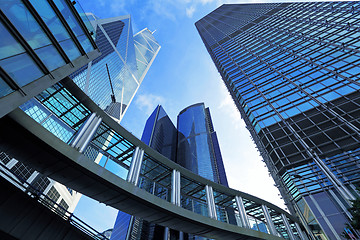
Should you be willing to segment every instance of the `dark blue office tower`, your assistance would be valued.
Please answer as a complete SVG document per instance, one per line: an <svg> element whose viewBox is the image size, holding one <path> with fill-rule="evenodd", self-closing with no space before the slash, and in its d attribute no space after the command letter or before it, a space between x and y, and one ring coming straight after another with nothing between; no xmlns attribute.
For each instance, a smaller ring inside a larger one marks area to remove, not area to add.
<svg viewBox="0 0 360 240"><path fill-rule="evenodd" d="M204 103L199 103L190 106L181 111L177 119L177 129L174 125L169 117L164 110L161 105L158 105L146 122L141 140L166 157L176 162L189 170L218 183L228 186L226 175L216 134L211 119L209 108L205 108ZM185 239L203 239L198 237L170 230L158 225L152 224L124 213L119 212L114 228L111 240L140 239ZM145 179L140 179L139 185L146 184Z"/></svg>
<svg viewBox="0 0 360 240"><path fill-rule="evenodd" d="M214 130L210 114L209 108L205 108L204 103L199 103L190 106L182 110L178 116L177 120L178 138L178 145L177 162L184 167L212 181L228 186L227 180L224 168L216 133Z"/></svg>
<svg viewBox="0 0 360 240"><path fill-rule="evenodd" d="M157 151L171 160L176 161L176 148L177 134L177 130L172 122L169 117L164 110L160 104L157 107L147 120L143 133L141 140Z"/></svg>
<svg viewBox="0 0 360 240"><path fill-rule="evenodd" d="M160 153L170 159L174 161L176 160L176 150L177 132L176 128L160 104L158 105L148 119L145 125L141 140ZM119 211L116 221L111 239L111 240L140 239L166 239L165 235L170 233L164 227L150 223L141 219L134 217ZM139 184L147 184L141 180Z"/></svg>

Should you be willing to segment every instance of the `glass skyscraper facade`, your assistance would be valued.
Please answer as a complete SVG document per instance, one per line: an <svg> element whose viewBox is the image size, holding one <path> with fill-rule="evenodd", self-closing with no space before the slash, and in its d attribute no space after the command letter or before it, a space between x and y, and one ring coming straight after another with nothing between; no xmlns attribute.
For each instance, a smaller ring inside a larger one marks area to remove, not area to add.
<svg viewBox="0 0 360 240"><path fill-rule="evenodd" d="M178 141L177 162L184 167L203 177L215 182L228 186L221 155L216 135L213 126L209 110L209 108L205 108L204 103L199 103L190 106L182 110L179 114L177 119Z"/></svg>
<svg viewBox="0 0 360 240"><path fill-rule="evenodd" d="M141 139L142 141L166 157L174 161L176 160L177 140L177 130L167 114L161 105L158 105L151 115L149 117L145 125ZM165 239L165 228L161 226L154 224L148 222L130 215L123 212L119 212L113 229L111 240L123 240L149 239L147 240L156 239ZM146 179L141 179L139 185L147 185Z"/></svg>
<svg viewBox="0 0 360 240"><path fill-rule="evenodd" d="M169 117L161 105L158 105L157 107L150 116L147 121L145 125L141 140L160 153L171 160L176 162L176 154L177 150L176 146L177 140L177 130Z"/></svg>
<svg viewBox="0 0 360 240"><path fill-rule="evenodd" d="M87 14L92 25L91 27L95 29L95 41L102 55L77 71L70 76L73 80L94 102L98 103L102 109L106 109L109 114L120 121L126 111L127 107L130 103L161 47L149 30L145 28L137 34L133 35L130 15L116 17L105 19L100 19L92 14Z"/></svg>
<svg viewBox="0 0 360 240"><path fill-rule="evenodd" d="M212 181L228 186L226 175L217 138L211 119L209 108L205 108L204 102L189 106L180 112L177 119L177 127L175 127L171 120L161 105L158 105L148 119L145 125L141 140L166 157L195 173ZM205 239L190 235L170 230L158 225L152 224L143 220L136 218L119 211L114 227L113 234L110 240L135 239L179 239ZM149 184L144 177L139 179L139 186ZM144 164L143 172L150 171L152 166ZM152 186L144 187L152 191L160 191ZM201 211L206 209L200 206L193 206Z"/></svg>
<svg viewBox="0 0 360 240"><path fill-rule="evenodd" d="M355 1L344 2L271 3L267 4L235 4L223 5L198 21L195 25L226 86L242 116L266 164L290 211L297 214L316 239L340 239L346 223L352 217L347 210L351 201L359 195L355 188L360 185L360 82L359 78L360 46L359 34L360 24L360 3Z"/></svg>

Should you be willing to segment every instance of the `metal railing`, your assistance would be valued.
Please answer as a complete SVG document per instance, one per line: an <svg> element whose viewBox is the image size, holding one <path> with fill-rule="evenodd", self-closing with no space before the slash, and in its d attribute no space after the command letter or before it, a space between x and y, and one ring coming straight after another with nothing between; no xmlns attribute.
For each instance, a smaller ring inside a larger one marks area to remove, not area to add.
<svg viewBox="0 0 360 240"><path fill-rule="evenodd" d="M55 213L63 219L90 237L96 240L107 240L108 238L90 226L57 203L24 179L20 176L19 176L10 169L0 160L0 176L4 177L8 181L21 190L31 198L35 199L41 204L47 208L51 211Z"/></svg>
<svg viewBox="0 0 360 240"><path fill-rule="evenodd" d="M117 123L101 109L69 79L58 85L60 91L70 95L73 100L67 107L59 112L66 112L74 106L82 105L89 114L82 122L81 126L74 131L74 135L67 144L119 177L165 201L192 212L229 224L262 232L287 239L305 239L301 228L298 219L276 206L259 198L250 195L221 185L201 177L173 162L146 145ZM50 101L57 101L55 94Z"/></svg>

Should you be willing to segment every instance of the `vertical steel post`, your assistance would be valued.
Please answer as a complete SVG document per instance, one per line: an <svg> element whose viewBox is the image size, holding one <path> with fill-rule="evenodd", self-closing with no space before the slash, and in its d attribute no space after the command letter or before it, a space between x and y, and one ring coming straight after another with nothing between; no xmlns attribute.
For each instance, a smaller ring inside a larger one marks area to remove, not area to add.
<svg viewBox="0 0 360 240"><path fill-rule="evenodd" d="M271 218L271 215L269 214L268 209L266 205L262 205L262 210L263 210L266 221L266 223L270 232L270 234L277 236L278 236L278 234L276 230L275 226Z"/></svg>
<svg viewBox="0 0 360 240"><path fill-rule="evenodd" d="M137 185L140 173L142 162L144 154L144 150L143 150L138 147L136 147L134 152L127 177L127 181L132 183L135 185Z"/></svg>
<svg viewBox="0 0 360 240"><path fill-rule="evenodd" d="M171 201L174 205L179 206L181 205L181 201L180 184L180 172L174 169L172 173L172 186L171 191L172 189L171 196Z"/></svg>
<svg viewBox="0 0 360 240"><path fill-rule="evenodd" d="M169 235L170 229L167 227L165 227L164 236L164 240L169 240Z"/></svg>
<svg viewBox="0 0 360 240"><path fill-rule="evenodd" d="M246 228L250 228L250 224L248 218L246 214L246 211L244 206L242 197L238 196L235 196L236 205L237 205L239 213L242 226L242 227Z"/></svg>
<svg viewBox="0 0 360 240"><path fill-rule="evenodd" d="M137 164L135 169L134 170L133 181L131 181L135 184L133 185L137 185L138 183L141 168L144 154L144 150L139 148L138 155L136 163Z"/></svg>
<svg viewBox="0 0 360 240"><path fill-rule="evenodd" d="M298 223L295 223L295 226L301 240L306 240L309 238L305 238L303 233Z"/></svg>
<svg viewBox="0 0 360 240"><path fill-rule="evenodd" d="M287 217L282 213L281 216L284 224L288 233L288 235L290 239L291 240L296 240L295 236L292 230L288 221Z"/></svg>
<svg viewBox="0 0 360 240"><path fill-rule="evenodd" d="M94 113L93 112L83 125L81 129L78 132L74 139L71 143L70 145L75 148L81 153L83 153L90 142L93 136L101 123L102 119L102 118L99 117Z"/></svg>
<svg viewBox="0 0 360 240"><path fill-rule="evenodd" d="M85 122L77 133L77 134L73 140L70 145L72 146L70 147L75 147L83 135L85 131L86 131L93 120L95 118L96 114L94 113L92 113Z"/></svg>
<svg viewBox="0 0 360 240"><path fill-rule="evenodd" d="M174 169L173 168L172 175L172 179L171 198L171 203L173 203L175 205L180 207L181 205L181 177L180 172ZM167 237L169 236L170 230L170 229L166 227L165 230L164 240L168 240ZM183 232L179 232L179 240L182 240L183 238Z"/></svg>
<svg viewBox="0 0 360 240"><path fill-rule="evenodd" d="M83 140L78 143L82 142L82 144L83 145L79 146L79 152L82 153L83 153L90 142L93 136L97 130L100 125L102 121L102 118L96 116L90 125L88 129L84 135Z"/></svg>
<svg viewBox="0 0 360 240"><path fill-rule="evenodd" d="M214 199L213 190L211 186L207 185L205 186L206 196L206 197L208 209L209 217L215 219L217 219L217 216L215 203Z"/></svg>
<svg viewBox="0 0 360 240"><path fill-rule="evenodd" d="M136 147L133 153L132 160L130 164L130 166L127 177L127 181L130 182L131 182L131 181L133 177L134 169L136 165L136 161L139 149L139 147Z"/></svg>

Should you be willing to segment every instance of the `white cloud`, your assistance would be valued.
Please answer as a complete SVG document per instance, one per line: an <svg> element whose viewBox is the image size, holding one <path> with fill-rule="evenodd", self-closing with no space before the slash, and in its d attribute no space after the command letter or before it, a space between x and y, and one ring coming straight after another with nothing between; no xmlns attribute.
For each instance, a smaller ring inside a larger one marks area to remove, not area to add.
<svg viewBox="0 0 360 240"><path fill-rule="evenodd" d="M238 110L235 105L233 100L230 95L223 83L221 83L219 87L220 89L220 95L222 96L222 100L219 105L218 107L219 111L223 112L224 116L227 116L231 119L232 125L235 129L238 129L245 126L244 122L241 118L241 116Z"/></svg>
<svg viewBox="0 0 360 240"><path fill-rule="evenodd" d="M193 6L189 6L191 7L186 8L186 13L187 17L192 18L193 15L195 11L195 7Z"/></svg>
<svg viewBox="0 0 360 240"><path fill-rule="evenodd" d="M175 10L177 6L176 3L177 2L166 0L161 1L157 0L148 0L144 5L139 11L141 12L141 17L144 19L149 19L149 16L156 16L157 19L159 15L160 16L171 21L176 21L176 15Z"/></svg>
<svg viewBox="0 0 360 240"><path fill-rule="evenodd" d="M150 115L158 104L162 104L161 105L165 103L165 99L163 97L154 95L152 94L139 94L136 98L135 103L137 107L147 115Z"/></svg>

